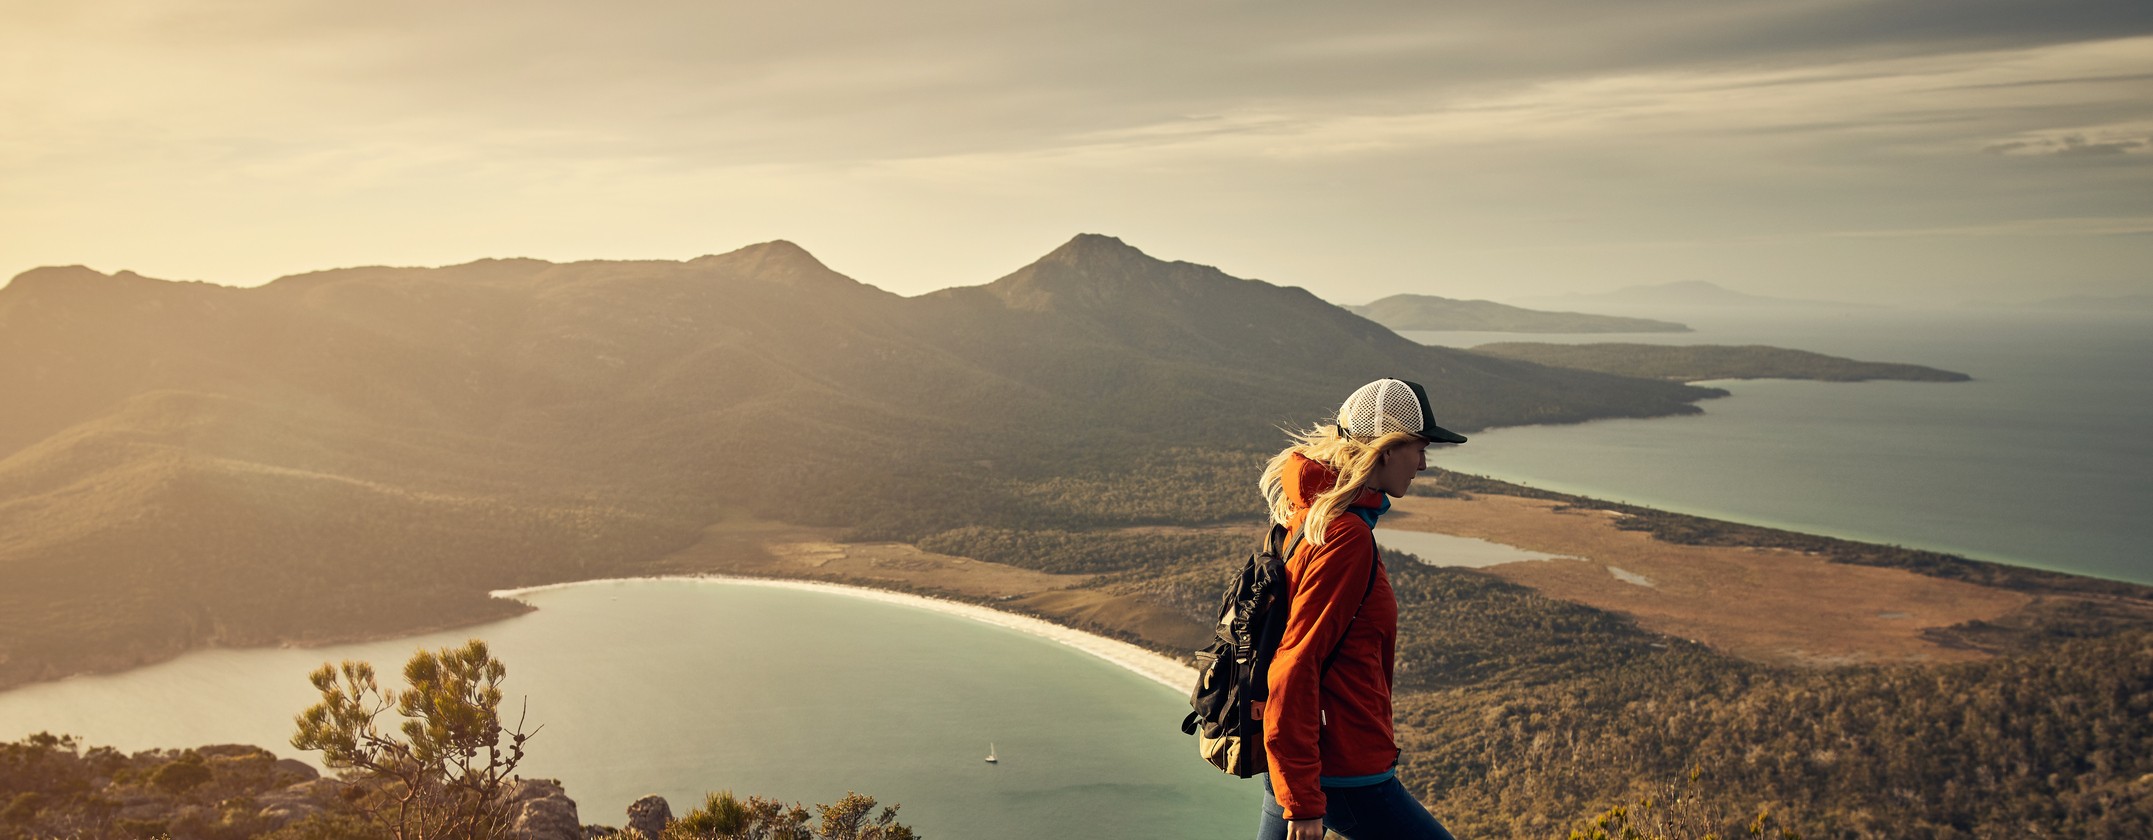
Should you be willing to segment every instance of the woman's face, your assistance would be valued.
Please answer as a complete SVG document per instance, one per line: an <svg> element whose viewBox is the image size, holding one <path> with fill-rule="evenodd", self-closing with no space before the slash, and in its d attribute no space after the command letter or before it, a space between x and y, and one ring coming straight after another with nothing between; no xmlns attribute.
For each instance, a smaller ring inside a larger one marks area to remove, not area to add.
<svg viewBox="0 0 2153 840"><path fill-rule="evenodd" d="M1386 448L1379 457L1371 484L1373 488L1392 497L1402 497L1407 494L1411 483L1418 474L1426 468L1426 444L1419 441L1409 441Z"/></svg>

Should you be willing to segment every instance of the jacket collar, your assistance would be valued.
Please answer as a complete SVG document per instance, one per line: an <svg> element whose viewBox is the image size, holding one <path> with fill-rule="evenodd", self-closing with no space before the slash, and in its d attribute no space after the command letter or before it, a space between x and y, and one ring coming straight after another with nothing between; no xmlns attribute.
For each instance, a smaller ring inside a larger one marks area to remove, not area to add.
<svg viewBox="0 0 2153 840"><path fill-rule="evenodd" d="M1291 456L1282 476L1282 488L1292 510L1297 514L1306 512L1316 497L1336 486L1337 473L1333 468L1296 453ZM1348 507L1379 509L1388 508L1387 501L1379 491L1365 488L1349 503Z"/></svg>

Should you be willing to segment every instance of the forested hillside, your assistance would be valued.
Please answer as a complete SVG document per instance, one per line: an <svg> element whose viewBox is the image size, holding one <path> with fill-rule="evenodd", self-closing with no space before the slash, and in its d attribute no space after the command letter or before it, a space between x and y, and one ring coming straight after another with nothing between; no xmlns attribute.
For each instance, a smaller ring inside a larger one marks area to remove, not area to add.
<svg viewBox="0 0 2153 840"><path fill-rule="evenodd" d="M2153 632L2142 629L2054 639L2032 651L1978 663L1933 667L1771 668L1637 630L1619 617L1550 599L1472 572L1392 564L1401 602L1399 725L1405 776L1461 836L1559 835L1562 821L1589 815L1700 768L1708 806L1743 824L1763 810L1805 837L1945 838L1990 836L2141 837L2153 832Z"/></svg>
<svg viewBox="0 0 2153 840"><path fill-rule="evenodd" d="M1246 499L1208 483L1169 482L1161 462L1209 475L1220 455L1269 446L1283 423L1308 421L1337 399L1338 384L1397 374L1429 383L1458 427L1690 412L1708 389L1557 369L1419 345L1297 290L1152 258L1110 237L1085 235L995 283L904 299L840 275L784 241L682 262L484 261L446 268L351 268L287 277L251 290L56 267L25 272L0 291L0 539L0 686L157 660L198 644L259 644L393 633L490 618L514 607L485 598L487 589L638 572L722 516L748 515L912 540L958 527L1071 527L1135 521L1209 522L1247 510Z"/></svg>

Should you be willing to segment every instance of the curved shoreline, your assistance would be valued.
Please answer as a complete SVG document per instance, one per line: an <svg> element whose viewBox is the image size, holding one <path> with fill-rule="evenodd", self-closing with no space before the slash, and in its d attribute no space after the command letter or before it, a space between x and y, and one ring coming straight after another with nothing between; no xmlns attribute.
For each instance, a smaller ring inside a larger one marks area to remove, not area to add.
<svg viewBox="0 0 2153 840"><path fill-rule="evenodd" d="M647 581L705 582L822 592L898 605L910 606L1003 628L1038 637L1093 656L1176 691L1186 691L1194 682L1197 672L1185 663L1132 644L1100 636L1041 619L963 602L855 585L803 580L725 575L671 575L646 577L603 578L490 591L491 597L521 601L520 595L604 583Z"/></svg>

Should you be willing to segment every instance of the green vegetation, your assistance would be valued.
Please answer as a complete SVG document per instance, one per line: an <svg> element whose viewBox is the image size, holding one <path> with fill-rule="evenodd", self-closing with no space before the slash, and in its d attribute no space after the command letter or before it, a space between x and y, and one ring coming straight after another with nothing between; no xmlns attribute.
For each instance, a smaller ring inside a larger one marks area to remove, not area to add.
<svg viewBox="0 0 2153 840"><path fill-rule="evenodd" d="M1719 809L1701 783L1703 768L1693 768L1682 786L1669 783L1654 785L1632 802L1614 806L1571 830L1568 840L1711 840L1715 838L1770 837L1779 840L1799 840L1800 835L1789 829L1775 828L1773 814L1766 809L1745 820L1731 817Z"/></svg>
<svg viewBox="0 0 2153 840"><path fill-rule="evenodd" d="M1692 330L1684 324L1649 319L1577 313L1533 310L1482 300L1459 300L1434 296L1402 294L1384 298L1362 306L1346 306L1348 310L1395 330L1516 332L1523 333L1684 333Z"/></svg>
<svg viewBox="0 0 2153 840"><path fill-rule="evenodd" d="M851 791L833 805L816 804L811 810L796 803L789 805L752 795L743 803L730 790L710 794L704 804L668 824L660 840L916 840L917 835L907 826L894 820L899 806L891 805L876 811L877 800Z"/></svg>
<svg viewBox="0 0 2153 840"><path fill-rule="evenodd" d="M1628 376L1690 382L1707 380L1775 378L1849 382L1875 380L1954 382L1970 380L1968 375L1917 365L1858 361L1805 351L1757 345L1738 346L1601 343L1575 345L1521 342L1501 342L1475 346L1470 352L1552 366Z"/></svg>
<svg viewBox="0 0 2153 840"><path fill-rule="evenodd" d="M1866 667L1821 671L1774 668L1736 660L1692 643L1641 630L1622 616L1551 598L1476 571L1423 566L1393 552L1385 559L1401 604L1396 710L1406 778L1460 836L1562 836L1579 819L1626 809L1597 829L1664 837L1745 836L1749 825L1772 837L1973 837L2006 825L2056 836L2137 837L2153 808L2153 635L2137 605L2153 600L2148 588L1699 518L1536 490L1464 474L1440 473L1415 485L1421 495L1509 493L1622 513L1621 525L1679 543L1786 547L1831 558L2058 596L2004 624L1950 628L1938 633L2006 656L1969 665ZM1260 537L1260 515L1253 510L1222 527L1025 530L1018 526L963 528L926 537L921 545L1024 567L1101 575L1088 587L1164 606L1199 622L1209 620L1223 579ZM1668 793L1641 780L1681 778L1700 766L1709 782ZM1243 473L1228 486L1254 500Z"/></svg>
<svg viewBox="0 0 2153 840"><path fill-rule="evenodd" d="M417 652L403 669L409 691L382 690L367 662L325 665L309 676L323 700L298 715L294 746L323 752L325 764L342 771L341 780L322 779L307 765L249 746L230 745L177 751L153 750L127 756L105 746L83 750L77 738L40 733L0 746L0 840L247 840L485 840L511 836L519 805L511 796L510 779L530 735L503 726L498 715L506 669L478 639L458 648ZM711 795L705 805L667 824L664 840L918 840L915 831L896 821L897 805L879 808L876 799L851 791L834 803L806 808L752 795L743 803L729 791ZM393 706L405 720L393 733L378 726L378 717ZM629 834L600 826L585 826L615 837Z"/></svg>
<svg viewBox="0 0 2153 840"><path fill-rule="evenodd" d="M347 661L338 666L324 665L309 676L323 700L300 714L292 744L302 750L319 750L329 768L352 771L361 793L349 799L395 840L484 839L502 836L515 819L502 788L523 757L527 733L504 728L498 716L506 667L493 659L483 641L471 640L464 648L417 653L404 668L408 691L382 690L368 663ZM382 730L376 719L392 706L405 719L397 734Z"/></svg>
<svg viewBox="0 0 2153 840"><path fill-rule="evenodd" d="M129 756L107 747L86 748L74 737L39 733L0 746L0 838L142 838L158 836L212 840L236 840L268 834L274 822L263 809L312 801L315 796L333 799L333 792L308 790L319 784L313 769L252 746L225 745L183 750L151 750Z"/></svg>
<svg viewBox="0 0 2153 840"><path fill-rule="evenodd" d="M1078 532L973 527L942 532L917 543L925 550L1056 573L1096 573L1141 570L1147 576L1184 558L1213 556L1219 551L1223 534L1206 531L1112 531ZM1229 542L1243 542L1241 535L1223 536Z"/></svg>
<svg viewBox="0 0 2153 840"><path fill-rule="evenodd" d="M2034 651L1966 665L1795 670L1758 666L1638 629L1619 617L1549 599L1469 570L1393 565L1402 610L1396 710L1405 777L1461 836L1518 833L1558 834L1564 820L1636 800L1639 780L1675 778L1698 766L1714 780L1701 803L1718 813L1752 815L1767 808L1803 837L1966 837L2007 825L2031 835L2136 838L2153 825L2153 630L2112 628L2099 637L2051 640Z"/></svg>

